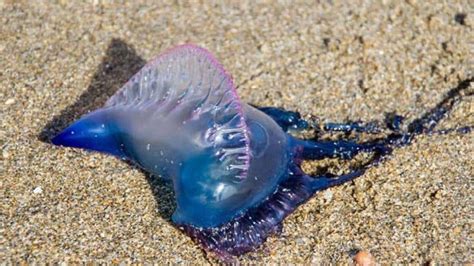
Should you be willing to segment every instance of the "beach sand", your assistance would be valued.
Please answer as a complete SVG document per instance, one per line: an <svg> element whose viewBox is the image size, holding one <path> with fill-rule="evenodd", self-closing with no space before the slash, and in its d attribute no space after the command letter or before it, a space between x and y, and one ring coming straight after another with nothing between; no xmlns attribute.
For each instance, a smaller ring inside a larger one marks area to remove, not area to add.
<svg viewBox="0 0 474 266"><path fill-rule="evenodd" d="M383 120L386 113L395 112L407 117L407 124L433 108L452 89L474 77L474 6L468 1L411 1L373 1L373 2L320 1L308 3L217 4L187 5L175 0L173 4L152 5L143 3L112 4L95 1L83 4L61 1L56 4L48 4L37 1L0 1L0 144L2 148L0 180L0 260L14 262L66 261L145 262L204 264L219 262L169 223L174 206L172 192L164 183L113 157L73 149L54 147L47 140L59 130L83 114L98 107L144 64L165 49L184 43L194 43L211 50L233 76L242 100L260 106L276 106L298 111L306 117L317 117L320 121ZM285 220L282 234L271 238L259 249L237 259L245 264L276 263L316 264L332 262L351 263L356 250L368 250L379 263L470 263L474 262L473 241L474 230L473 211L474 133L463 134L451 133L446 135L418 136L412 145L398 149L384 162L353 182L318 193ZM466 96L438 127L445 128L474 124L474 100ZM472 81L468 90L472 94L474 85Z"/></svg>

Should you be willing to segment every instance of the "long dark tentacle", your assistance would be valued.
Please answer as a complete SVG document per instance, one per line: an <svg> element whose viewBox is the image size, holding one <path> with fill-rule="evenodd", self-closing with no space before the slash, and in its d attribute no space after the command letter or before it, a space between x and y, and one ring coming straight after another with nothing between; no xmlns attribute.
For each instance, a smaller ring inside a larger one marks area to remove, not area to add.
<svg viewBox="0 0 474 266"><path fill-rule="evenodd" d="M299 154L303 159L316 160L327 158L335 158L350 159L352 158L361 152L376 152L380 154L386 154L391 150L386 143L380 141L376 141L364 143L357 143L353 141L347 141L343 140L339 141L323 141L301 140L294 138L292 138L293 145L299 148L300 152Z"/></svg>
<svg viewBox="0 0 474 266"><path fill-rule="evenodd" d="M463 92L467 89L474 80L474 78L470 78L462 81L454 88L449 91L444 99L433 108L425 113L425 114L408 125L408 130L404 133L412 135L431 132L435 133L434 128L453 108L463 97ZM393 133L401 133L400 127L405 118L395 113L388 113L383 124L386 128L383 128L376 122L365 123L360 121L339 123L340 122L329 122L319 125L321 129L327 132L343 132L347 133L354 132L376 134L381 132L387 129ZM281 108L273 107L261 107L257 108L271 117L286 131L289 129L306 129L318 123L304 120L298 112L285 110ZM472 126L464 127L457 131L462 132L464 128L472 129ZM464 96L472 96L474 92L467 92ZM447 130L440 130L439 133L443 134Z"/></svg>
<svg viewBox="0 0 474 266"><path fill-rule="evenodd" d="M339 185L352 180L364 174L366 169L364 168L362 169L358 169L346 174L340 175L336 177L318 176L315 177L307 175L306 175L301 178L307 179L309 183L311 188L314 192L326 189L330 187Z"/></svg>
<svg viewBox="0 0 474 266"><path fill-rule="evenodd" d="M474 78L470 78L463 81L459 83L456 87L452 89L448 92L446 97L433 108L427 112L419 118L414 120L408 127L408 132L414 134L428 133L434 130L434 129L439 122L448 115L455 105L457 103L462 99L463 95L462 96L463 91L467 89L474 80ZM474 92L469 92L464 96L472 96Z"/></svg>
<svg viewBox="0 0 474 266"><path fill-rule="evenodd" d="M329 132L343 132L347 133L354 132L360 132L376 134L382 132L383 130L375 123L371 122L373 123L352 122L342 123L328 122L323 125L323 130Z"/></svg>
<svg viewBox="0 0 474 266"><path fill-rule="evenodd" d="M466 126L454 129L438 130L434 129L440 121L447 116L454 107L463 97L463 93L470 85L474 78L462 81L457 87L450 90L445 98L433 108L420 117L409 124L406 131L402 132L400 129L403 117L393 114L389 115L385 121L387 126L392 132L387 137L364 143L359 144L351 141L343 141L345 140L331 142L323 141L297 140L293 141L296 147L301 150L300 154L303 159L320 159L328 157L337 157L349 159L361 152L376 152L382 155L389 153L394 147L398 147L410 144L415 136L421 134L445 134L450 132L469 133L473 128L473 126ZM375 132L376 126L363 126L359 123L340 124L332 123L326 128L337 131L362 131L366 132L370 131ZM472 96L473 92L464 94L466 96Z"/></svg>
<svg viewBox="0 0 474 266"><path fill-rule="evenodd" d="M362 133L377 134L382 132L388 129L389 131L396 132L400 131L400 127L402 123L405 118L402 116L395 113L388 113L385 118L384 123L385 128L381 127L379 123L374 121L366 123L360 121L356 122L337 123L331 122L325 123L322 128L328 132L343 132L347 133L354 132Z"/></svg>

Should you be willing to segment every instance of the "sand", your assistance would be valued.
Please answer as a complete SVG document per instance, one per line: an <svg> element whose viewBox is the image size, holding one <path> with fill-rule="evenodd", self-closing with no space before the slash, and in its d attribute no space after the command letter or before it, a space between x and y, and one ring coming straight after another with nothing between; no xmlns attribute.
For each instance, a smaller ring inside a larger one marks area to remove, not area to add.
<svg viewBox="0 0 474 266"><path fill-rule="evenodd" d="M130 3L122 5L94 1L82 4L59 1L55 4L36 1L0 1L0 145L2 149L0 175L0 260L14 262L156 262L198 264L218 263L213 256L208 255L169 222L174 205L171 191L162 182L115 158L79 150L54 147L47 141L55 132L86 112L98 107L147 61L165 49L184 43L195 43L211 50L233 76L243 101L262 106L280 106L324 121L383 120L386 113L395 112L412 121L437 104L449 90L474 77L474 6L468 1L385 1L364 2L328 1L300 3L222 4L186 4L179 1L169 4ZM321 192L285 220L282 234L269 239L263 247L238 259L242 263L351 263L356 250L368 250L379 263L470 263L474 261L473 242L474 230L473 215L474 134L419 136L412 145L396 150L389 159L353 182ZM466 97L438 127L443 128L474 124L474 97Z"/></svg>

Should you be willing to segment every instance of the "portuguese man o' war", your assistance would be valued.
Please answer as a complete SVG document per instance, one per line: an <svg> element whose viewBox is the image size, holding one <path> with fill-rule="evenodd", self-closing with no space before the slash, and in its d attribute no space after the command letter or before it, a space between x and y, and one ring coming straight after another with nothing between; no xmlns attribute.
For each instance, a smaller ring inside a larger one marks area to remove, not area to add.
<svg viewBox="0 0 474 266"><path fill-rule="evenodd" d="M403 117L393 114L386 120L386 128L389 132L386 137L360 143L353 140L304 140L289 134L289 130L308 129L316 126L305 120L297 113L273 107L259 108L241 102L231 79L219 62L205 49L192 45L182 45L169 50L147 64L99 109L87 114L64 130L52 139L52 144L91 150L113 155L133 162L148 172L169 181L174 189L177 207L172 216L172 222L207 250L216 253L222 258L237 256L257 248L271 235L279 231L284 218L318 191L350 181L364 173L368 168L377 164L396 147L409 144L416 135L448 132L434 130L435 126L461 98L461 91L468 87L471 80L464 82L430 112L410 124L405 131L401 129ZM347 173L337 176L328 173L316 176L305 173L301 168L302 160L318 160L326 158L351 159L361 152L374 154L371 161ZM327 132L363 132L368 134L380 132L380 125L354 122L345 124L327 123L320 128ZM455 129L460 132L469 132L471 127Z"/></svg>

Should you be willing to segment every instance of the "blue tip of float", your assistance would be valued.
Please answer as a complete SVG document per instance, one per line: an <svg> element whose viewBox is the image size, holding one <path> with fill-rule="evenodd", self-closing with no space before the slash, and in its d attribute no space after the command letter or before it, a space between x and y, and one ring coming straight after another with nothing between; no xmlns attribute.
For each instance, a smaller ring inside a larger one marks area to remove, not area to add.
<svg viewBox="0 0 474 266"><path fill-rule="evenodd" d="M59 146L78 148L105 153L121 157L125 156L120 148L120 144L118 140L119 132L110 127L110 122L103 120L100 113L96 114L93 113L78 120L51 139L52 144Z"/></svg>

